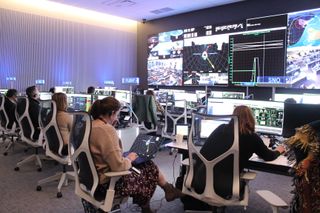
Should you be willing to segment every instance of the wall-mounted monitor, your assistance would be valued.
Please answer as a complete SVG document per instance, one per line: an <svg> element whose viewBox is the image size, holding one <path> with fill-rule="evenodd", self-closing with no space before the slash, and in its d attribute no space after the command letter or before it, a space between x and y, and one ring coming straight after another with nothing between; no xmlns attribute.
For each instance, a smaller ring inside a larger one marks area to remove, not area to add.
<svg viewBox="0 0 320 213"><path fill-rule="evenodd" d="M288 35L287 58L287 69L288 81L292 86L293 88L316 89L320 89L320 35L319 37L320 29L320 9L313 9L315 10L310 10L291 13L288 14Z"/></svg>
<svg viewBox="0 0 320 213"><path fill-rule="evenodd" d="M122 84L135 85L139 85L139 77L124 77L126 78L122 78Z"/></svg>
<svg viewBox="0 0 320 213"><path fill-rule="evenodd" d="M285 27L278 28L259 30L243 32L243 33L229 35L229 81L231 85L248 86L262 86L275 85L279 86L287 84L286 79L285 54L286 46L286 33Z"/></svg>
<svg viewBox="0 0 320 213"><path fill-rule="evenodd" d="M174 31L165 32L150 36L148 39L148 59L147 63L148 77L148 85L162 85L171 86L173 85L178 86L182 86L182 65L183 43L183 30L172 30Z"/></svg>
<svg viewBox="0 0 320 213"><path fill-rule="evenodd" d="M217 34L216 36L212 25L207 25L207 26L185 29L184 39L183 68L183 85L228 85L228 46L229 38L228 34Z"/></svg>

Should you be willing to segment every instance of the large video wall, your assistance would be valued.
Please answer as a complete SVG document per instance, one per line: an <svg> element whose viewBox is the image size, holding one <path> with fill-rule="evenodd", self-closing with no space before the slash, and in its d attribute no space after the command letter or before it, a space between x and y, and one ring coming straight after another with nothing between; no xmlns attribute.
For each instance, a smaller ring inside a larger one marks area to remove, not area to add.
<svg viewBox="0 0 320 213"><path fill-rule="evenodd" d="M149 36L148 41L148 54L147 65L149 85L182 86L206 85L223 86L233 85L240 86L269 86L311 89L320 89L320 9L309 10L277 15L247 19L232 23L226 23L219 25L209 25L171 31Z"/></svg>

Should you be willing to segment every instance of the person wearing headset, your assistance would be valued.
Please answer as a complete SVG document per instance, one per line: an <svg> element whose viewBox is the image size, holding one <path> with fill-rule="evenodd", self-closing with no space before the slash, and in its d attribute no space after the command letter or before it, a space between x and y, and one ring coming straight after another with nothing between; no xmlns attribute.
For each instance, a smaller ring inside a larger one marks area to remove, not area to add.
<svg viewBox="0 0 320 213"><path fill-rule="evenodd" d="M30 138L34 140L37 140L39 137L40 132L39 123L38 116L39 118L40 108L40 101L39 103L40 94L39 89L35 86L31 86L26 89L26 94L28 98L29 102L29 106L28 110L33 126L35 130L33 135L32 136L30 131Z"/></svg>

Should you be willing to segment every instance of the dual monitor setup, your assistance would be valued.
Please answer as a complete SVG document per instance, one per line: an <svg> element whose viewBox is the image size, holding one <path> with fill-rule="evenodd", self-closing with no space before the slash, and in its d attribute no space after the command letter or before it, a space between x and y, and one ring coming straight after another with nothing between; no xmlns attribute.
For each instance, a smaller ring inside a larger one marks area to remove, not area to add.
<svg viewBox="0 0 320 213"><path fill-rule="evenodd" d="M256 125L256 132L271 136L281 136L285 138L288 138L294 135L297 128L316 120L320 120L320 104L287 103L279 102L250 100L228 99L208 98L207 114L212 115L232 115L234 107L241 105L247 105L253 112ZM196 135L198 135L199 139L206 139L219 125L228 123L228 121L222 119L220 120L213 120L199 119L195 125L197 127L197 131ZM180 134L186 137L188 136L190 129L190 124L176 124L176 134Z"/></svg>

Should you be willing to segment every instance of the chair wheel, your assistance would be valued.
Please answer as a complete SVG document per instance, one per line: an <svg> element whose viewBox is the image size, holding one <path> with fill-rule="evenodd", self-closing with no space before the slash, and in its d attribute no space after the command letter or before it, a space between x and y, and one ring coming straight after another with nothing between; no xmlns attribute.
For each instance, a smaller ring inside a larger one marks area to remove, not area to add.
<svg viewBox="0 0 320 213"><path fill-rule="evenodd" d="M40 172L42 171L42 168L38 168L37 171Z"/></svg>
<svg viewBox="0 0 320 213"><path fill-rule="evenodd" d="M19 167L15 167L14 169L15 171L19 171Z"/></svg>
<svg viewBox="0 0 320 213"><path fill-rule="evenodd" d="M6 156L9 154L6 152L4 152L3 155Z"/></svg>
<svg viewBox="0 0 320 213"><path fill-rule="evenodd" d="M57 198L61 198L62 197L62 193L60 192L57 193Z"/></svg>
<svg viewBox="0 0 320 213"><path fill-rule="evenodd" d="M41 191L42 189L42 187L41 186L37 186L36 189L37 191Z"/></svg>

